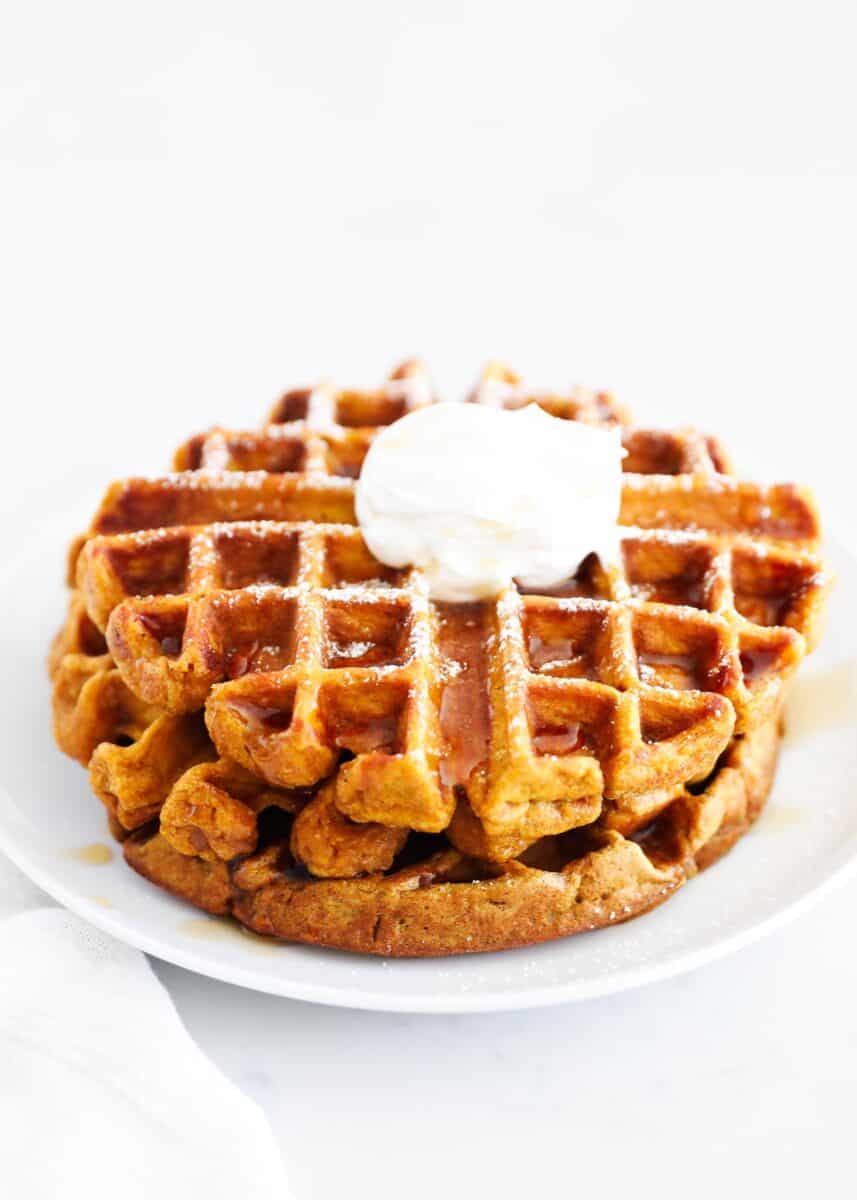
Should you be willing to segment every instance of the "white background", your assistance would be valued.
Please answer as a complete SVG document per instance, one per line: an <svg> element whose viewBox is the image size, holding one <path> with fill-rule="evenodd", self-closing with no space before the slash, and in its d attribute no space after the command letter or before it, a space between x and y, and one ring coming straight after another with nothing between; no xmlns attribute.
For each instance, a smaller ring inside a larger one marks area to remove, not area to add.
<svg viewBox="0 0 857 1200"><path fill-rule="evenodd" d="M610 386L649 424L694 422L722 434L741 460L763 456L783 476L805 479L853 524L857 150L855 146L855 8L849 3L460 4L46 4L0 6L0 392L5 417L1 510L15 536L38 537L39 521L85 480L95 500L109 477L161 468L182 436L219 419L236 427L255 422L281 387L323 376L370 385L400 356L425 354L445 391L461 391L486 357L504 357L541 382ZM853 1096L857 1077L856 885L850 884L794 926L736 958L646 991L558 1010L481 1018L426 1018L340 1012L262 997L159 967L193 1035L271 1115L299 1199L538 1195L547 1188L606 1197L765 1191L852 1195Z"/></svg>

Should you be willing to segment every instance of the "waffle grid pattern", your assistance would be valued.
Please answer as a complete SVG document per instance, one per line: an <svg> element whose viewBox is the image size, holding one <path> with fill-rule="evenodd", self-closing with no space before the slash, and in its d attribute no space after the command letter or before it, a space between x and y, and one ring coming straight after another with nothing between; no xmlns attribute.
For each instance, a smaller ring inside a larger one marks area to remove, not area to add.
<svg viewBox="0 0 857 1200"><path fill-rule="evenodd" d="M353 523L353 484L377 428L434 399L424 368L408 363L375 393L340 392L328 387L286 393L261 431L234 433L218 427L179 448L174 476L116 484L109 490L88 534L73 551L78 592L53 659L56 735L62 747L89 764L94 787L122 835L160 817L158 841L143 833L128 846L129 857L157 854L165 872L185 872L170 856L229 867L230 889L240 862L280 845L277 870L309 870L308 879L359 880L401 867L421 838L443 836L462 876L512 879L535 849L573 837L563 853L626 858L651 823L684 831L682 844L701 851L701 813L715 811L707 799L735 746L770 743L786 683L817 636L827 575L815 552L819 525L810 498L794 484L764 488L727 477L728 458L716 440L690 431L667 433L630 427L624 410L604 393L529 394L510 372L489 368L470 401L516 407L533 400L563 418L623 426L622 561L605 570L593 555L564 586L545 596L511 586L493 603L459 606L432 604L419 571L392 571L373 560ZM659 834L644 859L666 879L678 852Z"/></svg>

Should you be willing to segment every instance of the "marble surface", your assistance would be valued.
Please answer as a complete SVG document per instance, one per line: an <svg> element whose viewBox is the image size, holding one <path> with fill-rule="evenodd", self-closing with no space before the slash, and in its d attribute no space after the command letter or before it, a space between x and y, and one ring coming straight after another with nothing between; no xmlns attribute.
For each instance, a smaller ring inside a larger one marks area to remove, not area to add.
<svg viewBox="0 0 857 1200"><path fill-rule="evenodd" d="M782 477L804 478L853 529L856 372L853 350L857 157L854 140L853 7L843 3L796 6L727 3L707 11L677 3L505 7L485 4L335 6L150 4L143 15L90 1L21 7L0 44L0 188L3 193L0 388L12 437L0 479L0 512L7 537L38 539L40 521L62 509L67 485L85 483L95 504L109 477L158 470L184 435L214 422L254 423L281 387L323 374L369 384L398 357L418 350L435 362L443 386L461 391L486 357L505 356L538 380L611 386L650 424L693 422L719 432L742 460L766 459ZM547 1187L604 1196L851 1193L851 1117L857 1072L857 882L850 882L768 940L683 978L600 1001L523 1014L433 1018L338 1011L256 995L155 964L195 1039L269 1114L299 1199L537 1195Z"/></svg>
<svg viewBox="0 0 857 1200"><path fill-rule="evenodd" d="M850 1137L857 1063L857 964L853 936L857 881L819 903L814 913L744 952L684 977L623 995L533 1012L475 1017L429 1017L336 1010L247 993L162 964L155 967L200 1046L268 1112L299 1200L322 1200L341 1195L400 1198L404 1180L412 1200L437 1200L437 1195L515 1197L564 1184L570 1192L607 1196L667 1194L680 1180L701 1198L760 1193L845 1195L843 1180L852 1176Z"/></svg>

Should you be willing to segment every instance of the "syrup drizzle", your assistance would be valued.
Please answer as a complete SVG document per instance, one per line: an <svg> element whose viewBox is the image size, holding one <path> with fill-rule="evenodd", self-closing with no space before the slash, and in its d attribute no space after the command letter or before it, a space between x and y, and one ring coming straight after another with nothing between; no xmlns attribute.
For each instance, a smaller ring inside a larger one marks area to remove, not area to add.
<svg viewBox="0 0 857 1200"><path fill-rule="evenodd" d="M490 733L487 675L484 644L484 605L441 605L439 636L440 651L444 661L445 677L439 715L441 730L447 749L440 766L441 781L445 787L465 786L475 769L487 762L489 755Z"/></svg>
<svg viewBox="0 0 857 1200"><path fill-rule="evenodd" d="M282 731L288 728L291 722L292 712L291 707L285 708L270 706L265 706L245 700L232 700L231 705L237 712L273 731Z"/></svg>
<svg viewBox="0 0 857 1200"><path fill-rule="evenodd" d="M539 729L533 736L533 746L538 754L563 755L574 753L584 749L586 745L584 732L578 723L570 722L564 726L545 726Z"/></svg>
<svg viewBox="0 0 857 1200"><path fill-rule="evenodd" d="M763 647L753 648L752 652L744 650L740 652L740 660L745 682L749 684L766 674L776 662L779 654L778 650Z"/></svg>
<svg viewBox="0 0 857 1200"><path fill-rule="evenodd" d="M691 689L698 686L697 659L691 654L661 654L647 651L639 655L639 672L641 680L646 683L680 689Z"/></svg>
<svg viewBox="0 0 857 1200"><path fill-rule="evenodd" d="M397 714L390 714L339 731L335 738L336 745L355 754L367 753L379 749L392 749L396 742L398 726Z"/></svg>
<svg viewBox="0 0 857 1200"><path fill-rule="evenodd" d="M107 845L100 842L95 842L83 846L70 848L64 851L65 856L83 864L94 866L105 865L113 860L115 852Z"/></svg>

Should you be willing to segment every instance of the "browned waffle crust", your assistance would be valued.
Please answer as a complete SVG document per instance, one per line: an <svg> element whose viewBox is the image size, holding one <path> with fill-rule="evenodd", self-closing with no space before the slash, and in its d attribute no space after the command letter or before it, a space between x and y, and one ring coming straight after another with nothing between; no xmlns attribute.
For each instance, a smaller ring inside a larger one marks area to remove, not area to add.
<svg viewBox="0 0 857 1200"><path fill-rule="evenodd" d="M561 418L624 426L623 560L606 571L593 556L554 594L531 595L511 586L495 602L466 606L432 604L419 572L390 570L372 558L354 524L353 483L376 428L433 399L424 370L407 363L377 392L343 392L327 386L286 394L260 432L209 431L178 450L175 475L112 485L87 534L73 546L70 614L52 652L55 733L61 747L85 764L134 869L210 912L229 913L257 932L376 954L446 954L527 944L626 919L653 906L727 849L757 815L771 786L784 688L817 633L828 578L816 552L819 524L811 499L796 485L761 486L734 480L720 444L689 430L668 434L634 428L610 396L579 391L563 395L530 394L505 368L488 369L471 400L512 407L534 400Z"/></svg>
<svg viewBox="0 0 857 1200"><path fill-rule="evenodd" d="M728 850L760 812L772 782L779 740L776 722L770 720L732 747L710 785L688 803L674 806L669 819L636 842L609 831L561 835L522 861L492 864L470 858L449 847L380 877L312 880L294 870L294 861L282 845L238 863L211 862L181 854L155 829L132 835L125 844L125 858L141 875L214 914L231 914L255 933L388 956L428 956L503 949L544 941L627 920L660 904L688 879Z"/></svg>

